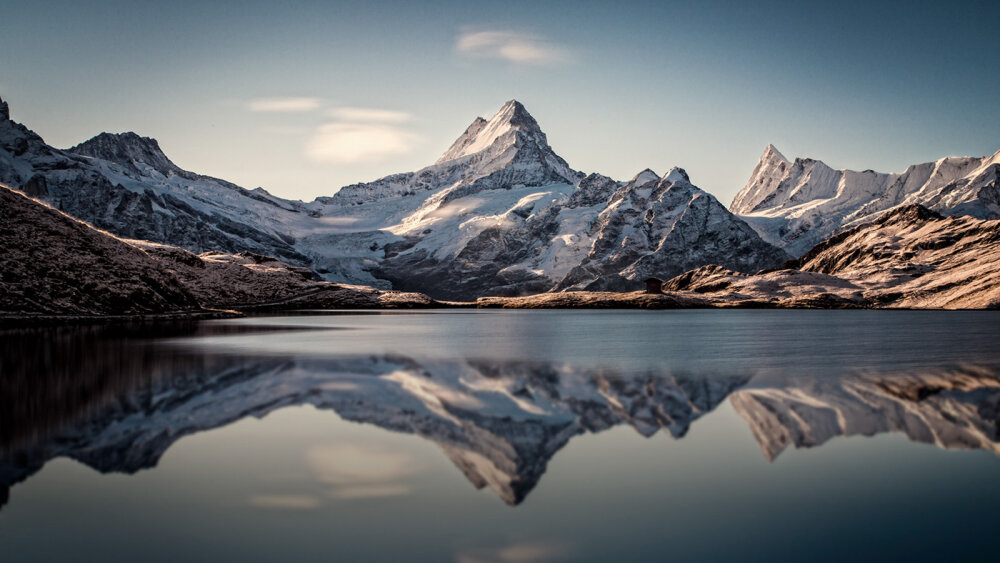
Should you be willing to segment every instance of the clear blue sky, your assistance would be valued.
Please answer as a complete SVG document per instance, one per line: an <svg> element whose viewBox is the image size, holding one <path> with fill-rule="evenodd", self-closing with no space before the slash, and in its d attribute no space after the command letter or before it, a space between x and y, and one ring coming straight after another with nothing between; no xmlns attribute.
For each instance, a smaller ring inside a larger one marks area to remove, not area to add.
<svg viewBox="0 0 1000 563"><path fill-rule="evenodd" d="M802 2L605 2L232 2L51 2L35 0L4 5L0 35L0 95L11 103L12 114L55 146L68 147L103 131L132 131L155 138L179 166L287 197L306 199L336 191L342 185L418 168L433 162L477 115L488 116L509 98L520 99L548 133L550 144L575 168L626 179L647 166L661 173L675 165L686 168L695 183L728 203L745 181L767 143L773 143L789 157L810 155L836 167L898 171L907 165L954 154L985 155L1000 148L1000 2L828 2L814 7Z"/></svg>

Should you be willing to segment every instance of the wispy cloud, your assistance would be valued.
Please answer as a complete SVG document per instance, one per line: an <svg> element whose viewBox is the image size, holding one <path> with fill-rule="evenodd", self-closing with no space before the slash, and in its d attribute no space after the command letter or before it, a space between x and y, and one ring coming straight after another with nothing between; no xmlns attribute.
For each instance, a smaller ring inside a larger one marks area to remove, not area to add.
<svg viewBox="0 0 1000 563"><path fill-rule="evenodd" d="M308 510L318 508L321 504L318 498L306 495L255 495L249 498L249 503L254 506L265 508L291 510Z"/></svg>
<svg viewBox="0 0 1000 563"><path fill-rule="evenodd" d="M342 486L334 489L330 494L335 498L346 500L351 500L368 499L407 495L411 492L409 486L400 484L390 484L388 485L370 485Z"/></svg>
<svg viewBox="0 0 1000 563"><path fill-rule="evenodd" d="M255 98L247 102L247 107L250 111L259 112L305 112L314 111L320 108L322 104L322 100L314 97L272 97L268 98Z"/></svg>
<svg viewBox="0 0 1000 563"><path fill-rule="evenodd" d="M306 156L316 162L351 163L368 162L409 152L420 142L420 137L403 126L413 119L409 113L388 109L343 106L339 107L329 107L329 103L318 97L272 97L251 99L244 103L247 110L254 112L289 113L309 113L326 118L326 122L312 128L304 147ZM283 125L274 130L288 135L300 132L298 127Z"/></svg>
<svg viewBox="0 0 1000 563"><path fill-rule="evenodd" d="M372 108L342 107L331 109L326 113L336 121L320 125L306 144L306 154L311 160L341 163L351 163L373 161L390 156L407 153L419 142L421 138L400 125L411 120L411 116L404 112Z"/></svg>
<svg viewBox="0 0 1000 563"><path fill-rule="evenodd" d="M344 500L370 499L406 495L411 492L410 486L404 481L418 469L418 463L413 457L405 453L384 450L368 445L346 444L324 446L315 446L306 452L306 462L320 482L334 486L329 495L334 498Z"/></svg>
<svg viewBox="0 0 1000 563"><path fill-rule="evenodd" d="M378 160L385 157L409 152L420 139L415 135L392 125L369 123L329 123L320 126L306 144L306 154L311 160L342 163L352 163Z"/></svg>
<svg viewBox="0 0 1000 563"><path fill-rule="evenodd" d="M455 45L455 52L466 57L504 60L514 64L533 65L551 65L569 62L571 58L570 50L535 34L508 30L465 30L458 35Z"/></svg>
<svg viewBox="0 0 1000 563"><path fill-rule="evenodd" d="M533 542L512 543L503 547L474 549L464 551L457 554L456 559L457 563L537 563L566 560L571 554L571 550L568 545L558 542L537 541Z"/></svg>

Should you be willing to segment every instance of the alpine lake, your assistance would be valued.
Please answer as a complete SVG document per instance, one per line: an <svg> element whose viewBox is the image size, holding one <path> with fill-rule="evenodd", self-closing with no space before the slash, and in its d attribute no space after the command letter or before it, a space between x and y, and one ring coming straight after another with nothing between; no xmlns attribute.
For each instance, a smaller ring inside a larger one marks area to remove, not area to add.
<svg viewBox="0 0 1000 563"><path fill-rule="evenodd" d="M121 562L230 561L740 561L995 560L995 531L1000 509L1000 316L990 311L745 310L627 311L446 310L417 312L335 311L179 323L4 329L0 333L0 539L4 562L67 561Z"/></svg>

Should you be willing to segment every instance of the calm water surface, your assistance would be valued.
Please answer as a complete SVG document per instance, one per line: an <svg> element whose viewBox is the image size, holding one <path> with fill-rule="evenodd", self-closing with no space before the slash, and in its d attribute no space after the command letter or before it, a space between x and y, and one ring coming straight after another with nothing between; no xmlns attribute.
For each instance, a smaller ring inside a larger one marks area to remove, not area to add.
<svg viewBox="0 0 1000 563"><path fill-rule="evenodd" d="M461 311L457 312L315 314L166 325L0 331L0 542L3 561L472 561L937 560L995 560L994 531L1000 515L1000 314L986 312L842 311Z"/></svg>

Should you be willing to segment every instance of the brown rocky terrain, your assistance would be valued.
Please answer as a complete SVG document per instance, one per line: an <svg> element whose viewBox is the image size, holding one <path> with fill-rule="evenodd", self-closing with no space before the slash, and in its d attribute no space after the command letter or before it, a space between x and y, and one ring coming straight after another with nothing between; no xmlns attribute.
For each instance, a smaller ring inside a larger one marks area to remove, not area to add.
<svg viewBox="0 0 1000 563"><path fill-rule="evenodd" d="M294 267L273 258L250 253L226 254L211 251L198 255L180 248L141 241L121 239L0 184L0 317L11 319L47 317L75 317L198 314L220 309L265 309L418 307L436 304L425 295L316 281L309 269Z"/></svg>
<svg viewBox="0 0 1000 563"><path fill-rule="evenodd" d="M1000 220L978 220L968 216L946 217L918 205L896 208L872 222L841 233L818 245L798 260L788 263L784 269L750 275L741 274L715 266L707 266L685 273L664 284L664 290L697 292L716 304L736 304L751 301L774 306L856 307L942 309L988 309L1000 307Z"/></svg>
<svg viewBox="0 0 1000 563"><path fill-rule="evenodd" d="M190 290L172 273L165 270L160 262L140 249L16 191L0 186L0 277L0 314L84 314L131 315L201 310L201 306Z"/></svg>

